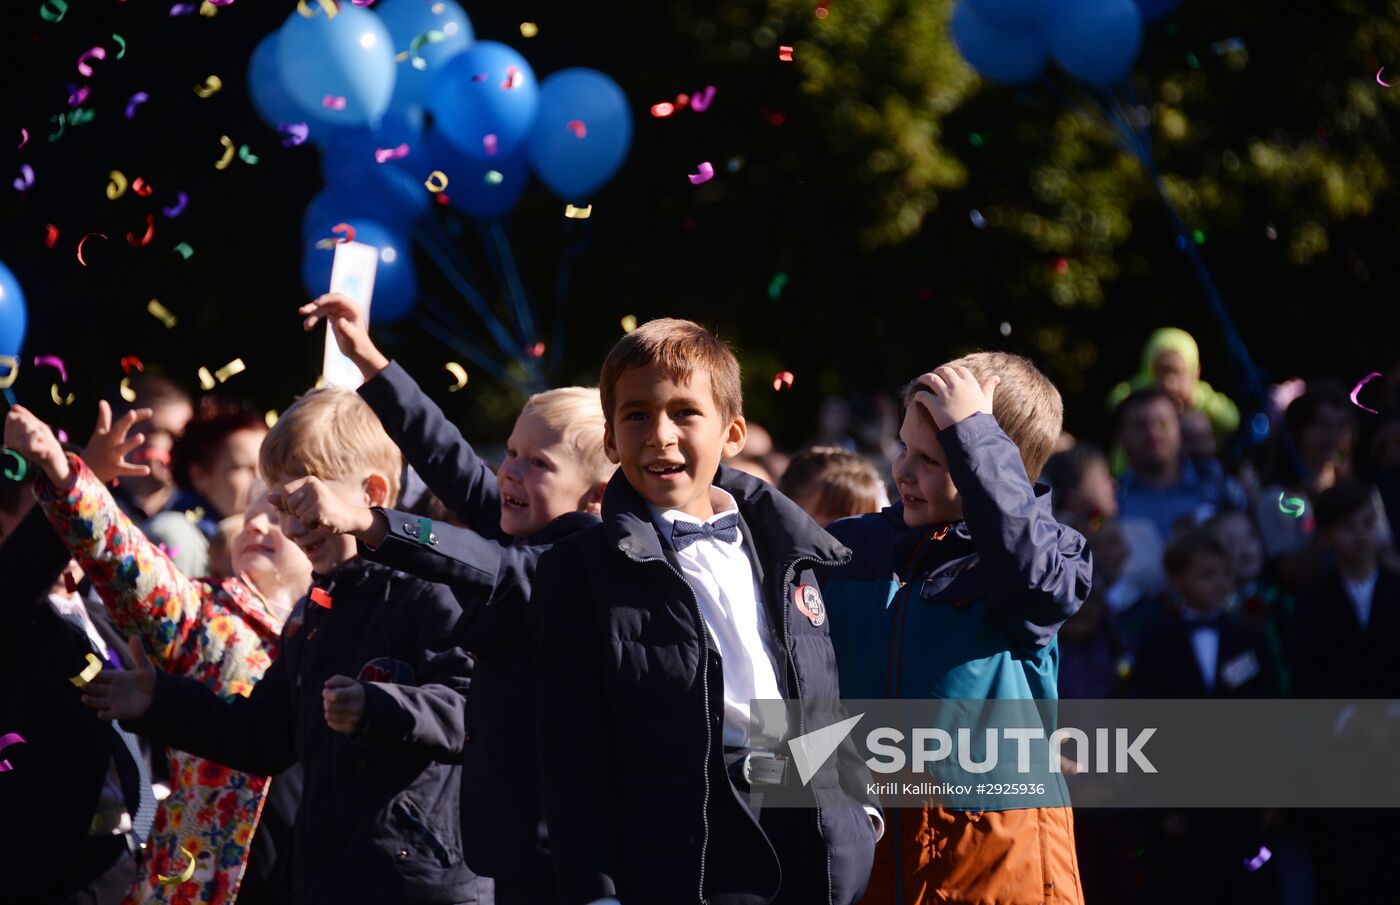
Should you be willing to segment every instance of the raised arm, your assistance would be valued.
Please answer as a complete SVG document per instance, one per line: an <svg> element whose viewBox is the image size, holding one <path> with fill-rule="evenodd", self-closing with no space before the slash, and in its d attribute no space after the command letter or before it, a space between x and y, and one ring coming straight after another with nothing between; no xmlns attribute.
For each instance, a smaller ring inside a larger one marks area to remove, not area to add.
<svg viewBox="0 0 1400 905"><path fill-rule="evenodd" d="M456 427L399 365L386 359L370 340L363 314L350 298L332 293L301 307L304 329L311 330L320 319L328 320L341 351L356 364L365 380L358 392L377 414L383 426L430 489L458 517L489 538L507 540L499 527L500 497L494 474Z"/></svg>

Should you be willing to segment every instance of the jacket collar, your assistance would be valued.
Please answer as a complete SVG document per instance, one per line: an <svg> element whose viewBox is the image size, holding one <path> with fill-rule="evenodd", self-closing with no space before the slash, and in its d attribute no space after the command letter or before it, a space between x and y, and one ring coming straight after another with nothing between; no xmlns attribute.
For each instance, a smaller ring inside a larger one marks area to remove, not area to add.
<svg viewBox="0 0 1400 905"><path fill-rule="evenodd" d="M539 545L552 544L575 532L599 523L599 517L585 511L577 511L564 514L553 520L536 533L524 539L523 543L527 545Z"/></svg>
<svg viewBox="0 0 1400 905"><path fill-rule="evenodd" d="M734 497L741 517L766 561L792 562L798 560L838 564L848 562L852 552L819 527L805 512L770 485L745 473L721 465L713 483ZM665 553L645 499L635 490L619 469L606 488L603 504L603 526L608 543L627 555L640 560L665 559Z"/></svg>
<svg viewBox="0 0 1400 905"><path fill-rule="evenodd" d="M897 561L907 561L928 534L941 530L945 525L939 524L911 528L905 524L904 507L900 500L880 511L880 517L886 522L887 528L896 535L891 547ZM965 520L946 523L948 532L944 537L944 548L952 541L962 542L958 546L972 546L972 533ZM1047 518L1054 519L1050 487L1037 482L1033 487L1038 511Z"/></svg>

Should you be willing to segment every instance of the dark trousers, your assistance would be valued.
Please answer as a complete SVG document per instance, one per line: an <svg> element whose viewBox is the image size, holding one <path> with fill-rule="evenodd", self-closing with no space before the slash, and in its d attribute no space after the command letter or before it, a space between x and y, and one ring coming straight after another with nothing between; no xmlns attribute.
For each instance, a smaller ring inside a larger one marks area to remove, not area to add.
<svg viewBox="0 0 1400 905"><path fill-rule="evenodd" d="M558 892L553 873L551 872L536 881L496 878L495 883L495 905L555 905L558 901Z"/></svg>
<svg viewBox="0 0 1400 905"><path fill-rule="evenodd" d="M712 825L710 833L710 855L707 859L707 900L713 905L809 905L827 900L825 850L816 823L815 810L802 808L763 808L762 795L732 785L730 789L714 789L712 795L734 794L747 808L759 825L781 869L781 885L774 899L747 892L725 892L711 884L710 877L722 875L729 865L717 863L719 858L737 860L739 868L770 856L768 851L737 852L723 847L726 839L749 838L749 833L736 832L730 827ZM740 756L726 753L726 762L731 766Z"/></svg>
<svg viewBox="0 0 1400 905"><path fill-rule="evenodd" d="M60 900L56 905L120 905L128 890L136 879L138 866L135 860L129 855L124 836L112 836L89 840L83 847L75 872L84 875L97 875L95 879L79 890Z"/></svg>

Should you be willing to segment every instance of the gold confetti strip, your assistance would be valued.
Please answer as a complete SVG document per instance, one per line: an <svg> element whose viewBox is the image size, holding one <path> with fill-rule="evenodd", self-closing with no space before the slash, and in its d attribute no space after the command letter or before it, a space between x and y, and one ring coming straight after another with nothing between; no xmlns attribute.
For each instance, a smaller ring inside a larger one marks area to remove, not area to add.
<svg viewBox="0 0 1400 905"><path fill-rule="evenodd" d="M519 29L522 37L529 39L537 36L539 32L538 26L535 22L525 21L520 24Z"/></svg>
<svg viewBox="0 0 1400 905"><path fill-rule="evenodd" d="M161 885L177 885L188 881L192 878L196 865L196 859L186 846L180 850L186 858L188 863L179 874L171 875L157 874L157 879Z"/></svg>
<svg viewBox="0 0 1400 905"><path fill-rule="evenodd" d="M570 204L566 204L566 208L564 214L566 218L582 220L590 219L592 211L592 204L580 208Z"/></svg>
<svg viewBox="0 0 1400 905"><path fill-rule="evenodd" d="M268 410L265 414L264 420L268 428L270 429L275 426L275 425L279 419L279 413L275 410Z"/></svg>
<svg viewBox="0 0 1400 905"><path fill-rule="evenodd" d="M318 0L320 8L325 11L328 19L332 19L338 14L339 9L336 3L331 0ZM304 18L313 18L317 12L309 7L305 0L298 0L297 6L297 10Z"/></svg>
<svg viewBox="0 0 1400 905"><path fill-rule="evenodd" d="M198 375L202 389L206 391L210 391L216 388L217 384L207 367L201 366L198 371Z"/></svg>
<svg viewBox="0 0 1400 905"><path fill-rule="evenodd" d="M211 74L206 79L204 85L196 85L193 90L201 98L208 98L221 90L223 86L222 80L216 75Z"/></svg>
<svg viewBox="0 0 1400 905"><path fill-rule="evenodd" d="M445 369L451 373L457 381L455 385L448 388L449 392L455 392L461 390L467 385L469 378L465 369L458 362L446 362Z"/></svg>
<svg viewBox="0 0 1400 905"><path fill-rule="evenodd" d="M218 14L218 6L208 0L203 0L198 11L201 16L212 18Z"/></svg>
<svg viewBox="0 0 1400 905"><path fill-rule="evenodd" d="M84 687L92 681L102 669L102 661L93 653L89 652L86 656L86 666L76 675L69 677L70 683L77 687Z"/></svg>
<svg viewBox="0 0 1400 905"><path fill-rule="evenodd" d="M147 309L148 313L160 320L167 329L173 328L177 324L178 320L176 316L167 309L156 299L152 299L148 302Z"/></svg>
<svg viewBox="0 0 1400 905"><path fill-rule="evenodd" d="M430 192L437 193L445 191L448 185L448 178L441 170L433 170L424 184Z"/></svg>
<svg viewBox="0 0 1400 905"><path fill-rule="evenodd" d="M214 165L216 169L221 170L227 169L231 163L236 151L235 145L227 135L220 136L220 142L225 148L225 152L219 160Z"/></svg>
<svg viewBox="0 0 1400 905"><path fill-rule="evenodd" d="M206 513L203 507L197 506L192 509L183 512L188 522L192 524L198 524L204 518Z"/></svg>
<svg viewBox="0 0 1400 905"><path fill-rule="evenodd" d="M75 394L69 392L66 397L60 396L60 388L58 383L51 384L51 398L55 404L66 407L72 404L75 400Z"/></svg>
<svg viewBox="0 0 1400 905"><path fill-rule="evenodd" d="M5 389L10 387L16 382L20 367L20 363L17 357L6 355L0 355L0 366L7 366L9 370L6 374L0 377L0 389Z"/></svg>
<svg viewBox="0 0 1400 905"><path fill-rule="evenodd" d="M637 328L638 324L636 316L631 314L624 316L621 320L621 326L625 333L631 333Z"/></svg>
<svg viewBox="0 0 1400 905"><path fill-rule="evenodd" d="M123 377L119 387L119 392L122 399L128 402L135 402L137 399L137 394L131 386L129 377Z"/></svg>
<svg viewBox="0 0 1400 905"><path fill-rule="evenodd" d="M126 192L128 185L128 180L121 171L114 170L109 173L109 183L106 188L106 195L109 200L115 200L119 198Z"/></svg>
<svg viewBox="0 0 1400 905"><path fill-rule="evenodd" d="M231 377L246 371L246 366L241 358L236 358L216 371L214 375L218 382L222 383Z"/></svg>

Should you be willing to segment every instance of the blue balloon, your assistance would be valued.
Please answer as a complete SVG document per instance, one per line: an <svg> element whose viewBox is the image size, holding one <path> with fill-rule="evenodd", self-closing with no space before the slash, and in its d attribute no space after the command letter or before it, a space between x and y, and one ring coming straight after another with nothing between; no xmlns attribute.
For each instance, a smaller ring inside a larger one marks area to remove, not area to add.
<svg viewBox="0 0 1400 905"><path fill-rule="evenodd" d="M15 276L4 264L0 262L0 355L18 356L24 340L27 324L27 309L23 292ZM9 373L11 369L6 368L4 372Z"/></svg>
<svg viewBox="0 0 1400 905"><path fill-rule="evenodd" d="M470 159L488 163L494 159L508 157L527 140L535 119L539 100L539 92L533 71L522 56L505 44L480 40L449 60L440 70L430 106L436 126L455 148Z"/></svg>
<svg viewBox="0 0 1400 905"><path fill-rule="evenodd" d="M401 320L414 309L417 296L417 282L408 241L383 225L372 221L362 221L356 228L355 241L376 247L380 250L370 306L370 320L372 324L389 324ZM317 248L314 240L307 243L302 263L302 275L305 291L313 298L328 291L334 255L333 249Z"/></svg>
<svg viewBox="0 0 1400 905"><path fill-rule="evenodd" d="M1181 0L1135 0L1144 22L1150 24L1163 20L1179 7Z"/></svg>
<svg viewBox="0 0 1400 905"><path fill-rule="evenodd" d="M247 75L248 92L255 110L263 122L274 129L282 124L304 122L305 118L300 109L283 88L280 73L277 48L279 32L275 31L265 36L255 49L250 60Z"/></svg>
<svg viewBox="0 0 1400 905"><path fill-rule="evenodd" d="M609 77L592 69L572 68L551 74L541 85L539 108L528 146L529 157L537 175L554 194L567 201L584 200L611 179L627 156L632 136L632 118L627 99L621 88Z"/></svg>
<svg viewBox="0 0 1400 905"><path fill-rule="evenodd" d="M1039 29L1046 23L1053 7L1053 0L968 0L982 18L993 25L1020 30Z"/></svg>
<svg viewBox="0 0 1400 905"><path fill-rule="evenodd" d="M485 162L470 159L441 137L434 134L431 144L433 167L451 175L451 180L446 190L450 206L478 220L493 220L502 218L514 208L530 182L530 170L524 153L520 152L507 157L498 157Z"/></svg>
<svg viewBox="0 0 1400 905"><path fill-rule="evenodd" d="M1143 28L1142 15L1133 0L1063 0L1048 28L1049 45L1056 61L1075 78L1090 84L1111 85L1123 81L1131 72L1141 47Z"/></svg>
<svg viewBox="0 0 1400 905"><path fill-rule="evenodd" d="M281 84L307 120L333 125L347 126L374 122L386 111L394 86L396 74L392 39L378 16L368 10L343 4L333 20L318 13L309 19L294 11L283 24L276 46ZM327 98L334 99L334 106L326 106Z"/></svg>
<svg viewBox="0 0 1400 905"><path fill-rule="evenodd" d="M982 76L991 80L1010 83L1024 83L1037 78L1043 71L1048 60L1049 51L1040 32L1032 30L1016 30L999 27L982 18L967 0L963 0L954 9L951 20L951 32L956 47L967 62Z"/></svg>
<svg viewBox="0 0 1400 905"><path fill-rule="evenodd" d="M438 72L447 61L467 48L474 41L474 32L468 16L454 0L440 0L428 4L421 0L382 0L373 8L390 32L396 52L408 52L415 38L432 33L440 36L440 40L422 43L417 53L418 63L411 59L399 65L397 79L389 107L390 111L402 111L429 104Z"/></svg>
<svg viewBox="0 0 1400 905"><path fill-rule="evenodd" d="M427 211L431 197L424 187L401 172L387 169L367 175L373 177L373 183L348 181L329 185L314 197L303 214L301 227L303 239L329 238L336 223L347 222L358 230L362 223L383 224L395 232L408 233Z"/></svg>

